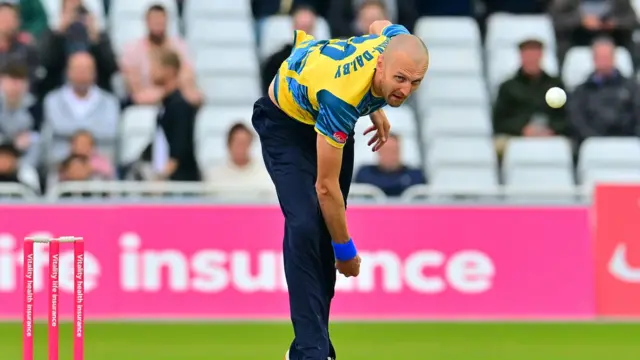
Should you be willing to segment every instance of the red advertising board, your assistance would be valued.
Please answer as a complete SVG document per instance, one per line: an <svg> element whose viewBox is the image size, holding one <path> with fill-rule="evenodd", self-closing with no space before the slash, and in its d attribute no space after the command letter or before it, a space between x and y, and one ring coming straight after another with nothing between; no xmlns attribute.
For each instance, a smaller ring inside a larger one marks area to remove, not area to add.
<svg viewBox="0 0 640 360"><path fill-rule="evenodd" d="M618 186L599 186L596 190L594 201L594 220L595 230L594 234L596 261L596 274L597 312L599 316L614 317L640 317L640 186Z"/></svg>

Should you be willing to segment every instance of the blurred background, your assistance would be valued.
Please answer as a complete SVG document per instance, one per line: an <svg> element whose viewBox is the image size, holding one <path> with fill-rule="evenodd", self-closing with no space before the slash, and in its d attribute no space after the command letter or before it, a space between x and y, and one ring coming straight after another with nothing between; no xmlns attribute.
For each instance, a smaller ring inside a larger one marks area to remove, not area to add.
<svg viewBox="0 0 640 360"><path fill-rule="evenodd" d="M364 117L356 126L356 168L348 212L350 228L363 250L363 275L356 281L339 280L334 316L333 336L341 359L616 359L637 359L640 329L632 320L640 317L640 229L637 224L640 176L640 94L637 75L640 43L637 0L0 0L0 304L0 348L12 359L19 358L21 238L35 233L86 236L90 275L87 285L87 355L92 359L280 359L291 341L286 292L281 272L282 219L251 123L252 108L292 49L292 30L301 29L321 39L345 38L366 33L371 22L384 19L403 25L426 42L431 58L426 81L405 106L386 109L394 135L378 154L370 152L362 133L370 121ZM543 94L553 86L568 92L568 104L559 110L547 107ZM36 282L39 316L46 316L44 277ZM71 290L63 286L63 315L71 315ZM45 325L37 327L37 343L45 346ZM63 358L70 358L70 342L62 346Z"/></svg>

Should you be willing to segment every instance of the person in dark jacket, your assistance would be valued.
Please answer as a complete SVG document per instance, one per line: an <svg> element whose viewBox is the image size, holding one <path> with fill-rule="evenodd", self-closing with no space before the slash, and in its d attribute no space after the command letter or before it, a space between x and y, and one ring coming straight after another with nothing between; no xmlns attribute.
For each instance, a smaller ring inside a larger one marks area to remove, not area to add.
<svg viewBox="0 0 640 360"><path fill-rule="evenodd" d="M420 169L410 167L403 164L401 156L400 145L400 140L396 134L391 134L388 139L387 143L379 151L379 162L375 165L367 165L360 168L357 173L355 179L355 183L368 184L373 185L379 188L388 196L399 196L408 188L414 185L425 184L426 180L424 175Z"/></svg>
<svg viewBox="0 0 640 360"><path fill-rule="evenodd" d="M14 63L18 63L25 64L28 68L30 91L34 94L38 93L39 89L38 85L39 79L38 69L40 68L40 61L37 49L30 44L20 34L19 28L20 24L19 11L16 6L5 2L0 2L0 70Z"/></svg>
<svg viewBox="0 0 640 360"><path fill-rule="evenodd" d="M544 136L565 135L567 130L567 123L564 108L552 109L545 103L545 93L552 87L564 88L560 78L547 74L541 67L541 62L543 55L543 45L539 40L529 39L519 43L521 62L521 67L514 76L501 84L493 109L493 125L496 136L496 146L498 153L501 153L508 137L517 136L539 137Z"/></svg>
<svg viewBox="0 0 640 360"><path fill-rule="evenodd" d="M593 43L593 52L595 71L589 77L586 82L580 85L569 98L568 111L570 123L575 141L579 143L590 137L601 136L640 136L640 90L635 80L624 77L615 67L615 45L612 39L600 38Z"/></svg>
<svg viewBox="0 0 640 360"><path fill-rule="evenodd" d="M95 15L90 13L78 0L63 0L61 20L58 28L49 30L45 34L41 46L42 59L43 65L46 70L46 76L42 84L42 90L46 92L61 86L65 81L65 71L69 56L78 52L89 52L95 59L97 70L97 85L104 90L112 92L111 78L118 69L117 62L108 35L100 30Z"/></svg>
<svg viewBox="0 0 640 360"><path fill-rule="evenodd" d="M293 44L287 44L280 50L268 57L262 65L261 74L262 86L263 92L266 96L270 84L278 71L281 65L289 56L293 48ZM307 6L300 6L295 9L292 14L293 24L293 28L297 30L302 30L309 34L313 33L316 23L316 15L314 9Z"/></svg>
<svg viewBox="0 0 640 360"><path fill-rule="evenodd" d="M167 49L161 49L152 60L151 71L151 76L154 83L163 89L164 95L158 117L158 123L157 132L153 142L142 154L142 161L149 165L141 176L148 180L196 181L202 180L195 155L194 144L194 132L197 109L186 100L180 91L178 75L180 71L181 63L179 55L174 51Z"/></svg>

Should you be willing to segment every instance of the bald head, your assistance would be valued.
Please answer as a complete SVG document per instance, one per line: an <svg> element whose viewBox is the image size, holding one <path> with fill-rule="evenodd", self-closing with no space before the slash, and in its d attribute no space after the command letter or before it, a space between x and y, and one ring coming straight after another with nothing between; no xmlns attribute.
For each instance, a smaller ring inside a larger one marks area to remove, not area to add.
<svg viewBox="0 0 640 360"><path fill-rule="evenodd" d="M95 62L93 56L86 52L78 52L69 57L68 64L68 77L72 86L79 88L87 88L94 84L95 78Z"/></svg>
<svg viewBox="0 0 640 360"><path fill-rule="evenodd" d="M378 96L382 96L389 105L393 107L400 106L408 97L412 93L418 88L426 73L429 63L429 54L426 46L420 38L414 35L402 34L391 38L384 52L379 56L374 79L374 89Z"/></svg>

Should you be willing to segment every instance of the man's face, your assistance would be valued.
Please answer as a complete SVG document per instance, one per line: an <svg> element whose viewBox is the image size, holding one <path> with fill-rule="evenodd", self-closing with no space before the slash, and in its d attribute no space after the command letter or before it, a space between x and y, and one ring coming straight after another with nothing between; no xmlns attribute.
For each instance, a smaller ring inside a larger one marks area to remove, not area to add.
<svg viewBox="0 0 640 360"><path fill-rule="evenodd" d="M378 151L379 165L384 169L395 169L401 165L400 152L398 139L396 137L390 136L386 144Z"/></svg>
<svg viewBox="0 0 640 360"><path fill-rule="evenodd" d="M90 156L93 152L93 139L87 134L81 134L74 137L72 144L72 153L85 156Z"/></svg>
<svg viewBox="0 0 640 360"><path fill-rule="evenodd" d="M64 175L65 180L72 181L82 181L87 180L91 178L91 169L90 164L86 161L79 159L74 159L69 165Z"/></svg>
<svg viewBox="0 0 640 360"><path fill-rule="evenodd" d="M369 30L370 25L375 21L382 20L386 20L386 15L384 11L380 6L376 5L369 5L364 7L358 12L356 22L359 31L363 34L367 34Z"/></svg>
<svg viewBox="0 0 640 360"><path fill-rule="evenodd" d="M0 10L0 36L9 36L14 35L17 31L19 27L19 21L18 17L16 13L13 9L5 7L1 7Z"/></svg>
<svg viewBox="0 0 640 360"><path fill-rule="evenodd" d="M520 51L521 61L522 68L525 73L530 74L538 74L541 70L540 64L542 59L543 53L542 49L538 47L525 47Z"/></svg>
<svg viewBox="0 0 640 360"><path fill-rule="evenodd" d="M593 56L596 72L603 73L611 73L615 67L615 48L612 44L606 43L598 43L593 46Z"/></svg>
<svg viewBox="0 0 640 360"><path fill-rule="evenodd" d="M5 76L0 79L0 87L3 95L11 102L15 102L19 101L23 97L27 90L28 86L26 79L13 78L9 76Z"/></svg>
<svg viewBox="0 0 640 360"><path fill-rule="evenodd" d="M92 57L90 55L83 53L79 53L72 56L69 61L68 70L68 77L71 84L76 88L86 89L93 85L95 81L95 64Z"/></svg>
<svg viewBox="0 0 640 360"><path fill-rule="evenodd" d="M377 71L380 71L380 89L382 93L377 95L382 96L389 105L393 107L400 107L404 102L413 92L417 90L423 79L426 73L428 65L428 60L420 61L416 61L410 57L403 53L397 53L392 56L386 57L382 55L378 58Z"/></svg>
<svg viewBox="0 0 640 360"><path fill-rule="evenodd" d="M155 42L162 42L166 37L167 20L166 16L163 12L159 11L153 11L148 14L147 19L147 26L150 39Z"/></svg>
<svg viewBox="0 0 640 360"><path fill-rule="evenodd" d="M252 141L252 135L247 131L243 130L239 130L234 133L230 142L229 147L229 152L231 160L234 164L239 165L246 164L250 159L250 149Z"/></svg>
<svg viewBox="0 0 640 360"><path fill-rule="evenodd" d="M303 31L306 33L312 33L314 30L316 19L315 14L307 9L298 11L294 14L293 19L294 29Z"/></svg>

